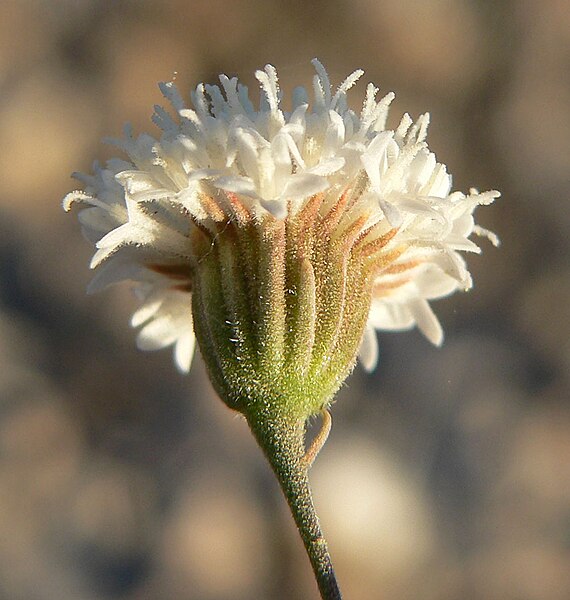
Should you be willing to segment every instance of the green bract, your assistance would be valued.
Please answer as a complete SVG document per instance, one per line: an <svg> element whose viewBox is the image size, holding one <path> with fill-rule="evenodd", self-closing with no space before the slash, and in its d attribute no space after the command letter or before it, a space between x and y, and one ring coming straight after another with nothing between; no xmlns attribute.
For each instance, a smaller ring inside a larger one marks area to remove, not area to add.
<svg viewBox="0 0 570 600"><path fill-rule="evenodd" d="M377 227L363 228L368 215L361 213L348 222L344 210L350 194L339 194L332 202L321 193L313 197L298 214L279 219L269 214L256 220L242 204L239 209L240 219L229 219L210 202L211 214L220 216L215 229L197 228L193 233L192 242L195 259L192 265L194 327L198 342L216 390L227 405L252 419L256 413L276 412L295 420L317 414L328 404L354 365L369 312L373 280L379 266L394 259L396 251L384 252L384 246L393 234L379 236ZM231 201L237 206L239 199L234 196Z"/></svg>

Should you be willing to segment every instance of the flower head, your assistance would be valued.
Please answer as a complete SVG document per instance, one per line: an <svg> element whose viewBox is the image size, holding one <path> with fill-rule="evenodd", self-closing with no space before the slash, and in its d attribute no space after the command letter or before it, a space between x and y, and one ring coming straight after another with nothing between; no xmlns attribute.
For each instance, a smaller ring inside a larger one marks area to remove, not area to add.
<svg viewBox="0 0 570 600"><path fill-rule="evenodd" d="M348 107L347 94L364 72L355 71L333 91L324 67L316 59L312 101L303 87L294 90L291 112L283 111L276 70L270 65L255 74L262 91L258 110L239 81L221 74L219 87L200 84L191 95L192 107L187 106L172 82L160 85L176 116L157 106L152 120L162 131L158 139L146 134L135 136L128 125L121 140L111 140L129 159L110 161L103 167L95 164L93 175L76 174L85 189L70 193L63 202L66 209L81 202L80 220L86 235L97 246L91 265L99 271L91 284L91 291L124 279L132 280L141 303L131 322L140 329L137 345L144 350L174 345L177 367L189 370L196 335L217 389L239 408L239 397L250 394L260 378L264 394L271 396L270 386L283 386L284 374L290 373L290 387L319 389L308 408L314 412L333 395L359 355L366 370L375 368L377 353L376 330L401 330L417 325L430 341L440 345L443 331L428 302L471 287L471 279L461 252L480 252L470 234L484 235L496 243L495 235L475 225L472 213L478 205L492 203L498 192L451 192L451 177L426 146L427 113L414 122L406 113L394 131L384 128L393 93L376 100L377 88L369 83L360 115Z"/></svg>

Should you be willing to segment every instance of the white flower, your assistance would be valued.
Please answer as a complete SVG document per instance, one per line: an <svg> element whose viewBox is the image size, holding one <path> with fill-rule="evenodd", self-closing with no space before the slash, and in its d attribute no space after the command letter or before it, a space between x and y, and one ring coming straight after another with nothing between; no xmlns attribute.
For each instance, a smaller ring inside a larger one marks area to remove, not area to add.
<svg viewBox="0 0 570 600"><path fill-rule="evenodd" d="M363 108L359 115L347 106L347 92L364 73L355 70L333 93L326 71L316 59L312 103L303 87L294 90L291 113L282 110L276 70L270 65L255 74L262 89L260 106L257 111L249 100L247 89L235 79L220 75L221 87L199 84L192 96L192 108L187 107L173 83L161 84L161 90L174 109L175 118L158 105L152 121L162 130L159 140L145 133L135 137L127 125L122 139L111 141L125 152L129 160L110 160L104 168L96 164L93 176L75 175L84 185L84 190L70 193L63 202L67 211L75 202L85 205L78 216L88 239L97 247L91 266L99 270L90 287L92 291L121 280L132 280L143 303L132 318L133 327L143 326L138 337L138 347L149 350L174 345L176 364L183 372L189 369L194 347L191 303L193 250L189 239L195 227L215 232L217 224L227 219L239 222L245 210L258 225L268 213L282 220L298 214L316 194L325 198L321 210L329 210L336 202L344 211L334 235L340 235L356 224L361 236L371 235L370 244L384 235L382 261L376 271L368 322L359 354L364 368L373 370L377 356L376 330L402 330L417 325L430 341L440 345L443 331L428 302L473 285L460 252L479 252L479 248L469 239L472 233L487 236L496 244L496 236L474 224L473 213L478 205L491 203L499 192L451 192L451 177L426 144L428 114L420 116L415 125L406 113L395 130L384 129L393 93L377 101L377 89L369 83Z"/></svg>

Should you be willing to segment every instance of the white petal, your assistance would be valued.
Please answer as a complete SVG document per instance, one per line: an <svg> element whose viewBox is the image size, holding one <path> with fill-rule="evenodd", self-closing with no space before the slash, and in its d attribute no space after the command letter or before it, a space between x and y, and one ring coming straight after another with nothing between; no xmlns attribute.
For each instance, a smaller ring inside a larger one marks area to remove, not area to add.
<svg viewBox="0 0 570 600"><path fill-rule="evenodd" d="M471 252L479 254L481 253L481 249L472 241L460 236L448 235L444 241L446 246L451 249L466 252Z"/></svg>
<svg viewBox="0 0 570 600"><path fill-rule="evenodd" d="M445 166L441 164L437 164L428 183L423 187L422 192L426 195L444 198L448 195L451 188L451 176L447 174Z"/></svg>
<svg viewBox="0 0 570 600"><path fill-rule="evenodd" d="M370 180L373 189L380 190L380 162L385 155L389 145L393 138L393 132L389 131L385 131L378 134L369 145L365 152L361 157L361 161Z"/></svg>
<svg viewBox="0 0 570 600"><path fill-rule="evenodd" d="M190 369L195 347L195 336L193 331L190 330L180 337L177 341L174 347L174 357L177 368L183 373L188 373Z"/></svg>
<svg viewBox="0 0 570 600"><path fill-rule="evenodd" d="M300 173L290 176L280 196L284 200L301 200L312 196L327 189L328 185L327 178L310 173Z"/></svg>
<svg viewBox="0 0 570 600"><path fill-rule="evenodd" d="M112 214L105 210L103 210L98 207L90 207L82 210L77 217L79 221L85 230L86 237L94 243L101 238L101 236L121 225L126 219L120 221Z"/></svg>
<svg viewBox="0 0 570 600"><path fill-rule="evenodd" d="M235 133L238 152L237 155L244 173L250 178L254 180L258 180L260 167L259 160L259 150L261 145L258 132L248 129L238 128ZM265 145L269 146L268 141Z"/></svg>
<svg viewBox="0 0 570 600"><path fill-rule="evenodd" d="M67 194L62 201L62 205L65 211L69 212L75 203L83 203L90 204L94 198L90 195L80 190L76 190Z"/></svg>
<svg viewBox="0 0 570 600"><path fill-rule="evenodd" d="M418 327L431 343L437 346L441 345L443 341L443 331L439 322L439 321L426 300L422 299L418 299L409 303L410 309L417 323Z"/></svg>
<svg viewBox="0 0 570 600"><path fill-rule="evenodd" d="M287 203L283 200L279 199L275 199L269 200L260 199L259 202L261 207L278 219L284 219L287 215Z"/></svg>
<svg viewBox="0 0 570 600"><path fill-rule="evenodd" d="M330 175L341 169L345 163L345 159L342 157L333 157L320 161L318 164L307 171L312 174L326 176Z"/></svg>
<svg viewBox="0 0 570 600"><path fill-rule="evenodd" d="M188 181L191 182L214 177L219 174L219 170L215 169L207 168L198 169L192 170L188 177Z"/></svg>
<svg viewBox="0 0 570 600"><path fill-rule="evenodd" d="M429 203L429 199L425 197L414 196L394 193L389 195L389 199L395 203L399 209L408 212L430 218L435 220L442 224L446 224L446 219L444 215L439 212Z"/></svg>
<svg viewBox="0 0 570 600"><path fill-rule="evenodd" d="M358 358L366 372L372 372L376 367L378 359L378 343L376 330L371 325L367 324L359 350L358 354Z"/></svg>
<svg viewBox="0 0 570 600"><path fill-rule="evenodd" d="M378 329L389 330L404 330L413 327L415 323L414 318L406 304L375 300L372 303L368 319L368 322L374 327Z"/></svg>
<svg viewBox="0 0 570 600"><path fill-rule="evenodd" d="M487 229L477 225L473 226L473 232L477 235L481 237L485 237L496 247L500 247L500 240L498 236L493 232Z"/></svg>
<svg viewBox="0 0 570 600"><path fill-rule="evenodd" d="M199 198L199 194L197 189L195 186L191 186L181 191L173 198L173 202L178 203L194 217L201 221L205 220L208 216L206 212L203 208Z"/></svg>
<svg viewBox="0 0 570 600"><path fill-rule="evenodd" d="M103 290L109 286L124 280L132 279L136 279L144 268L139 262L123 262L116 260L112 260L98 267L96 272L93 278L90 282L87 288L87 294L93 294Z"/></svg>
<svg viewBox="0 0 570 600"><path fill-rule="evenodd" d="M272 112L277 112L280 98L278 81L276 69L271 65L267 64L264 71L257 70L255 74L256 77L260 83L262 88L265 93L265 97Z"/></svg>
<svg viewBox="0 0 570 600"><path fill-rule="evenodd" d="M223 190L239 194L242 194L253 197L257 197L257 189L250 177L230 176L217 177L213 182L215 186Z"/></svg>
<svg viewBox="0 0 570 600"><path fill-rule="evenodd" d="M379 197L378 202L379 206L387 220L392 227L399 227L403 221L403 217L401 213L395 205Z"/></svg>
<svg viewBox="0 0 570 600"><path fill-rule="evenodd" d="M341 84L338 88L331 102L331 108L335 107L340 97L346 95L347 91L355 85L357 81L361 78L364 73L363 69L357 69L346 78Z"/></svg>
<svg viewBox="0 0 570 600"><path fill-rule="evenodd" d="M153 317L161 307L164 301L163 295L154 298L150 301L145 302L131 317L131 327L138 327Z"/></svg>
<svg viewBox="0 0 570 600"><path fill-rule="evenodd" d="M445 251L434 254L430 259L433 263L437 265L448 275L458 281L466 290L469 286L470 278L465 261L457 252L450 250L449 251L444 249Z"/></svg>
<svg viewBox="0 0 570 600"><path fill-rule="evenodd" d="M344 142L345 138L345 127L343 119L336 111L330 110L329 115L330 120L327 129L321 152L323 157L330 157L335 155Z"/></svg>
<svg viewBox="0 0 570 600"><path fill-rule="evenodd" d="M151 321L141 329L137 337L137 346L140 350L147 351L162 349L172 344L177 338L179 333L170 316L166 315L155 319Z"/></svg>
<svg viewBox="0 0 570 600"><path fill-rule="evenodd" d="M435 299L447 296L457 290L459 286L457 280L448 275L435 266L430 265L428 268L418 272L415 276L413 281L418 291L418 295L426 299Z"/></svg>

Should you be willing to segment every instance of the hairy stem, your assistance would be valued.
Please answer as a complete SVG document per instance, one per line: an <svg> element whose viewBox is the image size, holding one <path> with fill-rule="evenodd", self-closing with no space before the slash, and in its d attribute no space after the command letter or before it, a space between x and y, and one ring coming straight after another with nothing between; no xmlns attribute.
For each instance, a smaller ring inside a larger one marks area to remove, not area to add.
<svg viewBox="0 0 570 600"><path fill-rule="evenodd" d="M287 501L309 557L321 596L323 600L341 600L341 594L339 590L327 544L321 529L314 505L308 478L309 465L305 457L304 439L305 431L305 421L290 422L286 419L259 420L259 412L254 419L247 419L256 439L263 450L279 482Z"/></svg>

